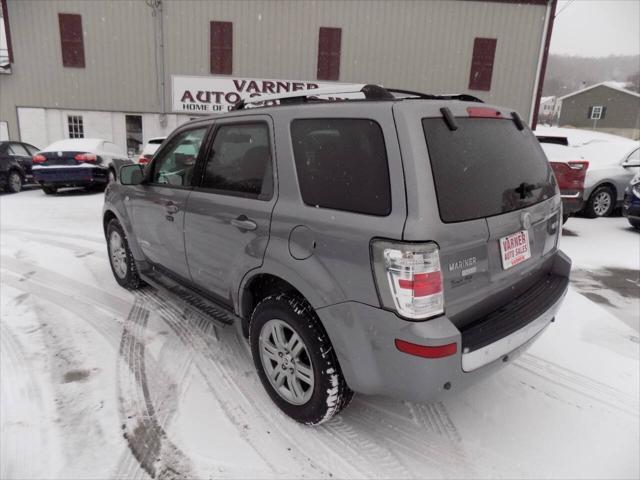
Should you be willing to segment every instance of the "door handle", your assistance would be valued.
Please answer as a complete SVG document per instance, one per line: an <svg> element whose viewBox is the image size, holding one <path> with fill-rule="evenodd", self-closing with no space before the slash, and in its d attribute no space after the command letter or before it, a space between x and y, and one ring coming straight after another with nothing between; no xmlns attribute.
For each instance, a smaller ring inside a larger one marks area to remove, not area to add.
<svg viewBox="0 0 640 480"><path fill-rule="evenodd" d="M170 201L168 202L167 202L165 206L166 212L170 214L174 214L178 212L179 210L179 208L174 202Z"/></svg>
<svg viewBox="0 0 640 480"><path fill-rule="evenodd" d="M231 225L243 230L251 231L257 229L257 223L249 219L246 215L240 215L240 216L230 221Z"/></svg>

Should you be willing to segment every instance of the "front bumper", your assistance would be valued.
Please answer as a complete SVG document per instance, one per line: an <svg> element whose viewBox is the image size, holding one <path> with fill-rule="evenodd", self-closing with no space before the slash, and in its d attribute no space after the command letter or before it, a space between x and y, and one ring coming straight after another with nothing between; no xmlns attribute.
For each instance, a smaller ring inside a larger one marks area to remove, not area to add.
<svg viewBox="0 0 640 480"><path fill-rule="evenodd" d="M640 220L640 198L636 197L634 194L627 190L625 194L623 202L622 213L625 217L630 218L634 220Z"/></svg>
<svg viewBox="0 0 640 480"><path fill-rule="evenodd" d="M33 171L34 181L44 186L63 187L72 187L87 186L99 184L106 184L108 181L108 169L99 167L85 167L80 166L76 167L50 167L35 169Z"/></svg>
<svg viewBox="0 0 640 480"><path fill-rule="evenodd" d="M450 394L478 381L519 356L533 343L553 320L567 291L571 261L559 250L555 256L551 275L559 280L551 297L541 286L531 288L540 290L535 298L527 292L507 305L460 331L446 315L422 322L410 322L402 319L391 312L356 302L347 302L317 309L317 313L327 331L337 355L347 383L354 391L365 394L382 395L413 401L430 401L441 396ZM457 343L457 353L451 356L435 359L427 359L400 352L394 345L395 338L426 346L434 346ZM544 295L551 299L544 303Z"/></svg>

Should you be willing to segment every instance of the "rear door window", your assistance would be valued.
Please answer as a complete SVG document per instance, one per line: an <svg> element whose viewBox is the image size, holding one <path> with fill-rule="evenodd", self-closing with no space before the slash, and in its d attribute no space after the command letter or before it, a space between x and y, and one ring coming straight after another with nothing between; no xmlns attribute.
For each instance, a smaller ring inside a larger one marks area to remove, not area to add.
<svg viewBox="0 0 640 480"><path fill-rule="evenodd" d="M459 129L451 131L442 118L424 118L422 122L428 149L441 219L445 222L458 222L493 216L527 207L552 197L555 193L555 182L553 173L536 137L527 129L519 131L512 120L473 118L455 118Z"/></svg>
<svg viewBox="0 0 640 480"><path fill-rule="evenodd" d="M387 216L391 211L391 195L386 150L382 129L376 122L368 119L323 119L295 119L291 126L291 136L299 185L304 203L311 206L381 216Z"/></svg>

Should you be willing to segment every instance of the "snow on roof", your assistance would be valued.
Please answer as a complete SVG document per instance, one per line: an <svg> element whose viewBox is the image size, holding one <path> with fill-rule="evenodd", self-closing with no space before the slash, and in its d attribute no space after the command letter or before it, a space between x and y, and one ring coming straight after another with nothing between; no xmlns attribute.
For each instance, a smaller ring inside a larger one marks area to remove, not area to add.
<svg viewBox="0 0 640 480"><path fill-rule="evenodd" d="M90 138L83 138L81 139L66 139L57 141L51 144L41 151L43 152L56 151L85 151L92 152L97 150L105 140L104 139Z"/></svg>
<svg viewBox="0 0 640 480"><path fill-rule="evenodd" d="M541 103L544 103L552 101L555 99L555 96L547 96L545 97L541 97Z"/></svg>
<svg viewBox="0 0 640 480"><path fill-rule="evenodd" d="M563 96L558 99L563 100L565 99L587 91L600 86L604 86L633 96L640 97L640 94L624 88L627 84L624 82L610 81L606 81L586 87L582 89Z"/></svg>
<svg viewBox="0 0 640 480"><path fill-rule="evenodd" d="M551 127L541 125L534 130L534 134L538 136L566 137L571 145L583 145L588 143L601 142L611 143L630 144L637 143L628 138L606 133L590 130L585 130L573 128Z"/></svg>

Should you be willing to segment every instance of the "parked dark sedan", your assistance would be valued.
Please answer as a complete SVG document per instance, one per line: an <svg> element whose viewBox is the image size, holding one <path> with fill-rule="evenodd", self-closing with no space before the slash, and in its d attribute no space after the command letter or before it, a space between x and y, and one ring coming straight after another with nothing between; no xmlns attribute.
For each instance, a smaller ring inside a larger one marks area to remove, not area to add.
<svg viewBox="0 0 640 480"><path fill-rule="evenodd" d="M81 139L66 139L55 142L39 152L33 158L33 168L34 178L41 186L45 194L55 194L59 188L70 187L83 187L89 189L104 189L108 183L115 180L120 166L125 163L131 163L122 149L112 142L102 139L83 138Z"/></svg>
<svg viewBox="0 0 640 480"><path fill-rule="evenodd" d="M29 183L33 181L32 172L32 157L39 149L29 144L20 142L8 141L0 142L0 188L7 192L16 193L20 191L25 183Z"/></svg>

